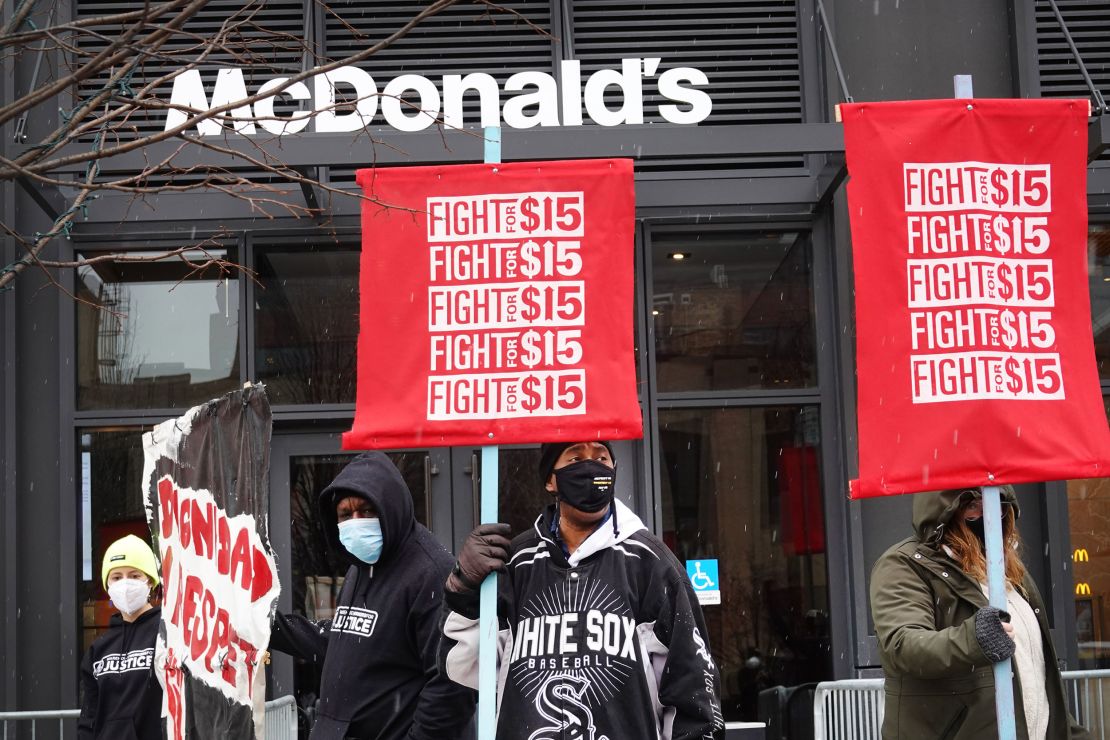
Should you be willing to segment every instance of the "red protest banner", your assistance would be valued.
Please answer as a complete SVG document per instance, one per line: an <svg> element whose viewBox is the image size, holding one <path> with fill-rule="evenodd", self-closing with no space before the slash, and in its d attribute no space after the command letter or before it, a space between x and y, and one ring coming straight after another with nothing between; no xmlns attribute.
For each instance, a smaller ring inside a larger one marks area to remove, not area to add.
<svg viewBox="0 0 1110 740"><path fill-rule="evenodd" d="M1086 153L1088 103L1082 100L972 100L842 104L849 181L848 190L855 274L860 478L852 483L853 498L945 488L1106 476L1110 471L1110 438L1094 358L1087 269Z"/></svg>
<svg viewBox="0 0 1110 740"><path fill-rule="evenodd" d="M167 420L143 435L147 517L159 552L163 585L162 624L155 652L155 673L165 689L163 697L164 736L173 740L216 737L247 740L263 729L266 673L262 665L270 639L270 622L281 587L268 535L268 477L271 412L262 386L253 386L193 408L180 418Z"/></svg>
<svg viewBox="0 0 1110 740"><path fill-rule="evenodd" d="M361 305L356 413L352 430L343 435L344 449L365 449L633 438L642 436L642 420L636 396L632 322L634 189L630 160L574 160L568 161L367 169L357 171L358 182L369 199L362 212Z"/></svg>

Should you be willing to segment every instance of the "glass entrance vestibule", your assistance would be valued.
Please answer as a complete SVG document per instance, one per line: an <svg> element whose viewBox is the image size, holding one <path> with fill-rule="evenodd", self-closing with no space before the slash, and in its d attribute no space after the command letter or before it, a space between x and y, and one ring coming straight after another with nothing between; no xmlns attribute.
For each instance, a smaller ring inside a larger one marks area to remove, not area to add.
<svg viewBox="0 0 1110 740"><path fill-rule="evenodd" d="M823 439L834 413L819 378L834 363L818 348L817 273L813 236L808 228L640 224L637 238L636 343L638 388L645 421L645 439L617 442L618 494L682 560L717 560L721 602L703 606L724 686L725 717L755 720L759 691L833 676L824 496L830 463ZM144 528L139 488L141 430L249 379L266 383L276 417L270 464L270 523L283 586L280 608L328 619L344 572L326 550L317 519L315 498L351 456L338 443L353 414L358 307L358 239L252 235L228 246L226 254L258 273L254 281L207 273L178 274L162 265L98 262L80 275L80 290L129 309L108 316L77 304L77 431L80 460L82 545L85 561L92 564L115 535ZM477 448L434 448L391 452L410 489L417 518L454 551L474 525L481 457ZM536 476L538 445L501 448L499 457L500 517L522 532L551 500ZM318 680L311 667L274 655L271 689L310 700ZM87 566L79 585L84 645L107 623L107 599ZM113 245L82 250L89 255L121 251Z"/></svg>

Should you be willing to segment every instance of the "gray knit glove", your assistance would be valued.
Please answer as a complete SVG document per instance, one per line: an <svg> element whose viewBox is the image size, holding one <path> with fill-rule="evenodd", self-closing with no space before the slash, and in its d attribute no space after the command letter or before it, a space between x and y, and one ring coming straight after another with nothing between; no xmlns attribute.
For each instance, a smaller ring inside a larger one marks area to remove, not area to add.
<svg viewBox="0 0 1110 740"><path fill-rule="evenodd" d="M1011 616L1006 612L991 606L979 608L974 617L975 636L980 647L987 658L992 662L998 662L1011 657L1017 649L1014 641L1007 635L1002 626L1003 621L1009 622Z"/></svg>

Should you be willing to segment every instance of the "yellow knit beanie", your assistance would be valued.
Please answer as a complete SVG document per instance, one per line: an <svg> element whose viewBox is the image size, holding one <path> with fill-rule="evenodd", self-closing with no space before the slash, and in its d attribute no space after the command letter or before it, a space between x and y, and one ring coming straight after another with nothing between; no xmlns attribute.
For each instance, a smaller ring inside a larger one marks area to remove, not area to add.
<svg viewBox="0 0 1110 740"><path fill-rule="evenodd" d="M102 583L107 590L107 578L110 571L114 568L124 566L132 567L145 573L151 580L153 586L157 586L159 582L159 568L153 551L145 541L134 535L127 535L112 543L105 552L102 567Z"/></svg>

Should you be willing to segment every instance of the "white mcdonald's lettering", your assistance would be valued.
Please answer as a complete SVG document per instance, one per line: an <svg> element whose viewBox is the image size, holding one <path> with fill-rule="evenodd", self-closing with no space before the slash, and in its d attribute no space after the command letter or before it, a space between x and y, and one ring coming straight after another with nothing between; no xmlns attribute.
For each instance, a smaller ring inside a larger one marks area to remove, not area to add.
<svg viewBox="0 0 1110 740"><path fill-rule="evenodd" d="M257 134L256 126L272 136L301 132L311 122L316 133L352 132L373 124L379 108L387 124L401 131L420 131L440 122L453 129L475 124L522 128L582 125L584 116L603 126L632 125L644 123L644 81L654 79L660 100L656 110L661 118L673 124L696 124L706 119L712 111L712 98L701 88L709 83L705 73L694 67L676 67L658 73L662 58L622 58L620 69L600 69L583 79L579 60L562 60L557 77L541 71L522 71L506 79L503 92L491 74L444 75L439 86L422 75L405 74L392 79L382 89L369 73L355 66L344 66L312 77L312 92L306 82L297 82L276 93L290 78L274 78L261 85L254 94L272 93L252 103L235 104L250 97L241 68L220 68L209 99L200 70L184 70L174 80L164 130L168 131L186 123L195 112L230 105L228 112L195 123L199 135ZM296 101L312 100L312 109L276 116L273 103L279 94ZM479 121L466 121L463 103L466 93L476 93L479 99ZM353 110L340 112L336 108L338 95L356 100ZM615 110L606 100L611 91L619 91L622 102ZM420 98L416 108L402 103L402 96L413 92Z"/></svg>

